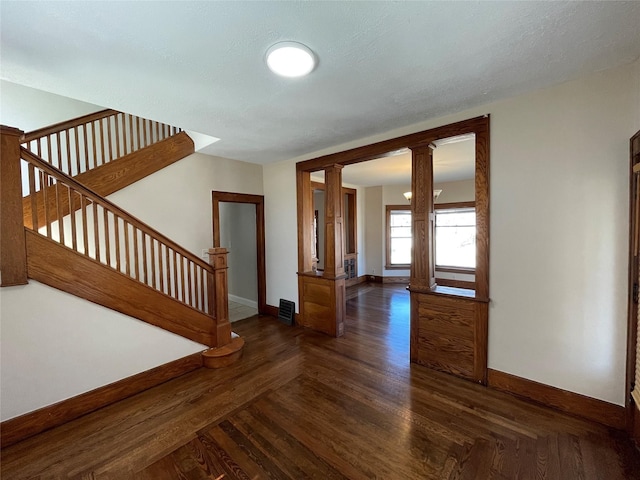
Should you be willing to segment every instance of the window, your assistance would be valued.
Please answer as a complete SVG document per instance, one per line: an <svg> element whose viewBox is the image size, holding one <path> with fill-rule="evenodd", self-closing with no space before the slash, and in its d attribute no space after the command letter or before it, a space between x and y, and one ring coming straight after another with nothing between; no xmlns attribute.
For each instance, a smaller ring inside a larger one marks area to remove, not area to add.
<svg viewBox="0 0 640 480"><path fill-rule="evenodd" d="M474 202L462 202L458 203L440 204L435 206L435 267L441 271L449 271L474 273L476 264L476 218ZM387 240L385 269L410 269L412 240L411 229L411 211L407 206L395 205L387 205L386 210L386 227Z"/></svg>
<svg viewBox="0 0 640 480"><path fill-rule="evenodd" d="M412 237L411 230L411 210L407 206L387 205L386 210L387 237L386 248L386 268L389 269L406 269L410 268L411 258Z"/></svg>
<svg viewBox="0 0 640 480"><path fill-rule="evenodd" d="M475 204L471 202L457 203L436 205L435 216L435 257L436 268L443 270L450 269L468 271L476 270L476 219Z"/></svg>

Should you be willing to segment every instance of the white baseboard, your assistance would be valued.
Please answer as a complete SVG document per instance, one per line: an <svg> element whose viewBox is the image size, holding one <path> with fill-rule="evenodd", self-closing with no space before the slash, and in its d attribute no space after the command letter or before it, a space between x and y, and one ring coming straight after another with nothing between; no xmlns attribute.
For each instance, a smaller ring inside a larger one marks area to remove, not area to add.
<svg viewBox="0 0 640 480"><path fill-rule="evenodd" d="M232 301L239 304L253 308L258 308L258 306L257 302L252 300L230 294L228 296L229 301Z"/></svg>

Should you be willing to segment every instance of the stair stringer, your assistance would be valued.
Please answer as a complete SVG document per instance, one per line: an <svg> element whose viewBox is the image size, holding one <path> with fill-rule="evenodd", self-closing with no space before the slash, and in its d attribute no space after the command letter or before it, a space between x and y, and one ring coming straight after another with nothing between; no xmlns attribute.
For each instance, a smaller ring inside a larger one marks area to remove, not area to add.
<svg viewBox="0 0 640 480"><path fill-rule="evenodd" d="M218 345L218 333L215 319L192 308L97 261L80 254L44 236L25 228L27 252L27 269L29 278L87 300L138 319L194 341L212 347Z"/></svg>

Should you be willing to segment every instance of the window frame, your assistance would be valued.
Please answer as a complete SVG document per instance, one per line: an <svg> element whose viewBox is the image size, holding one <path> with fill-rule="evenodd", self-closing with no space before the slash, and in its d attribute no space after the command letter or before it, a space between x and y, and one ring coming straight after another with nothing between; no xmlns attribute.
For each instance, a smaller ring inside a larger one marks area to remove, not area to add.
<svg viewBox="0 0 640 480"><path fill-rule="evenodd" d="M410 270L411 266L411 263L403 264L391 264L391 219L392 211L408 211L410 215L412 215L411 208L411 204L407 205L386 205L386 215L385 226L386 238L385 251L386 249L385 258L385 270Z"/></svg>
<svg viewBox="0 0 640 480"><path fill-rule="evenodd" d="M436 238L436 232L437 226L434 218L434 233L432 237L433 241L434 255L434 267L435 271L440 272L467 274L476 275L476 268L451 266L447 265L442 266L438 266L436 262L436 256L435 252L437 251ZM434 205L434 214L437 214L437 210L450 210L466 208L473 208L477 216L476 205L476 201L467 201L465 202L460 202L440 203ZM476 257L477 255L477 242L476 244ZM477 230L477 218L476 220L476 232Z"/></svg>

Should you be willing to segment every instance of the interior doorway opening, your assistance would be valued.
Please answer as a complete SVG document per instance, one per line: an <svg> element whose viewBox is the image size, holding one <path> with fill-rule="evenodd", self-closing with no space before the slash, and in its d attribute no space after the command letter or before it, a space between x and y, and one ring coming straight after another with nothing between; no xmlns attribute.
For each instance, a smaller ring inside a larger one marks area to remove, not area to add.
<svg viewBox="0 0 640 480"><path fill-rule="evenodd" d="M266 279L265 256L264 197L260 195L253 195L214 191L212 195L212 208L213 240L214 247L225 247L228 251L229 317L232 322L257 314L266 314Z"/></svg>
<svg viewBox="0 0 640 480"><path fill-rule="evenodd" d="M412 232L410 263L396 266L408 267L410 300L410 361L486 385L487 371L489 276L489 117L487 115L301 162L296 165L298 208L298 290L300 309L299 324L335 336L343 336L346 305L344 258L345 254L343 204L341 189L345 167L393 155L400 151L411 151L410 225L400 226ZM471 238L475 244L475 259L469 254L471 266L446 258L437 265L436 252L436 219L433 151L441 145L472 139L475 179L469 179L473 194L472 205L457 202L441 214L441 238L451 237L468 251ZM324 171L325 185L325 270L320 277L313 268L314 234L314 217L312 173ZM436 275L438 265L454 272L440 271L466 277L446 279L455 286L438 285ZM456 236L451 234L453 228L460 230Z"/></svg>

